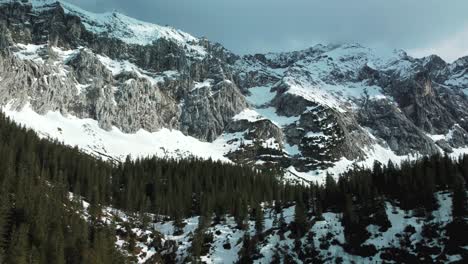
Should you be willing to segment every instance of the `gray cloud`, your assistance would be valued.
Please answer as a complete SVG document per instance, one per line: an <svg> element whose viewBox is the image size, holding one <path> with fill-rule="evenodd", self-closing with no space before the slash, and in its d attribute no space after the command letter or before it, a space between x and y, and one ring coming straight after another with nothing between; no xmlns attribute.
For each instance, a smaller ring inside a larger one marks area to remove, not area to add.
<svg viewBox="0 0 468 264"><path fill-rule="evenodd" d="M142 20L176 27L197 36L205 36L211 40L221 43L230 50L241 54L272 51L281 51L301 49L318 43L343 42L356 42L373 47L402 48L417 56L437 53L449 61L468 54L468 17L465 12L468 8L468 1L464 0L442 1L438 0L270 0L67 0L90 11L101 12L115 10Z"/></svg>

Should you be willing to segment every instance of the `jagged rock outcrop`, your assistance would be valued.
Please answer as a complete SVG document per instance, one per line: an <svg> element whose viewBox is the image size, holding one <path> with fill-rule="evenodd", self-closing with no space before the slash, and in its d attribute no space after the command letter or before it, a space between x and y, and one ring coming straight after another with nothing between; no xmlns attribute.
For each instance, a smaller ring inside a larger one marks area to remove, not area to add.
<svg viewBox="0 0 468 264"><path fill-rule="evenodd" d="M381 100L379 101L372 101L368 102L364 110L359 115L359 122L364 126L370 128L373 134L384 140L393 151L399 155L404 155L410 153L414 154L419 153L427 155L438 153L438 150L433 141L428 137L412 122L393 103L386 100Z"/></svg>
<svg viewBox="0 0 468 264"><path fill-rule="evenodd" d="M199 88L192 91L186 98L184 102L181 118L181 130L187 134L212 141L223 132L225 128L235 115L247 107L244 97L231 81L222 81L211 87Z"/></svg>

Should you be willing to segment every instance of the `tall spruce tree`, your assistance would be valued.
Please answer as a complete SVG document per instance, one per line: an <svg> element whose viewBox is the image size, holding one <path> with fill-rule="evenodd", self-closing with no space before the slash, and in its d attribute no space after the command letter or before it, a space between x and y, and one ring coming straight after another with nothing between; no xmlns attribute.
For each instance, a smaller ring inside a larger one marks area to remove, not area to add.
<svg viewBox="0 0 468 264"><path fill-rule="evenodd" d="M258 203L255 207L255 228L257 233L259 234L263 232L265 225L264 214L262 208Z"/></svg>
<svg viewBox="0 0 468 264"><path fill-rule="evenodd" d="M454 184L453 193L453 198L452 213L454 218L458 218L460 219L467 216L467 211L468 213L467 206L467 197L465 185L465 180L459 175L458 175L455 180Z"/></svg>
<svg viewBox="0 0 468 264"><path fill-rule="evenodd" d="M295 230L293 230L297 238L303 237L307 229L308 223L307 218L307 214L306 209L304 203L302 199L298 199L296 202L294 214L294 222Z"/></svg>

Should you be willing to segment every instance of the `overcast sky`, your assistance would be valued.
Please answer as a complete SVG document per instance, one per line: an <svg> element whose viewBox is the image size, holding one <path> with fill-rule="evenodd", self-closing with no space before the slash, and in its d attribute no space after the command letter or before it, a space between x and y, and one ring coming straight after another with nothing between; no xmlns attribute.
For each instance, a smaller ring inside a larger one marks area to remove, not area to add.
<svg viewBox="0 0 468 264"><path fill-rule="evenodd" d="M436 53L449 62L459 57L468 55L468 0L292 0L65 0L90 11L101 12L115 10L138 19L163 25L170 25L199 37L204 36L213 41L219 42L229 49L240 54L274 51L288 51L306 48L317 44L357 42L369 47L403 48L412 55L419 56Z"/></svg>

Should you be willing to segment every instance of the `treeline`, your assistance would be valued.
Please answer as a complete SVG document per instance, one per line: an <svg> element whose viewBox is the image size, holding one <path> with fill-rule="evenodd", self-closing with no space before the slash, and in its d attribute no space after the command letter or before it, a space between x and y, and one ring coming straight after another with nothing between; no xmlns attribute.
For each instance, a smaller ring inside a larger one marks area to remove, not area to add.
<svg viewBox="0 0 468 264"><path fill-rule="evenodd" d="M375 162L373 168L356 167L340 176L337 181L330 175L326 176L325 185L312 184L311 191L315 197L306 199L304 202L329 210L345 211L348 200L352 198L354 204L373 205L384 198L395 201L403 209L408 210L418 208L426 209L428 212L433 210L438 206L433 193L442 190L460 190L466 187L466 183L468 179L468 156L460 157L457 161L446 155L435 155L431 157L425 157L419 160L404 162L400 165L396 165L390 161L387 165ZM460 199L455 202L464 202Z"/></svg>
<svg viewBox="0 0 468 264"><path fill-rule="evenodd" d="M258 171L251 168L209 160L202 160L194 158L179 160L166 160L155 158L132 160L128 159L113 170L111 197L112 197L114 206L130 211L151 212L162 215L168 215L177 218L195 215L214 215L219 217L228 214L240 217L248 214L248 207L263 202L270 202L274 200L294 201L294 194L300 187L285 184L277 178L278 172L272 171Z"/></svg>

